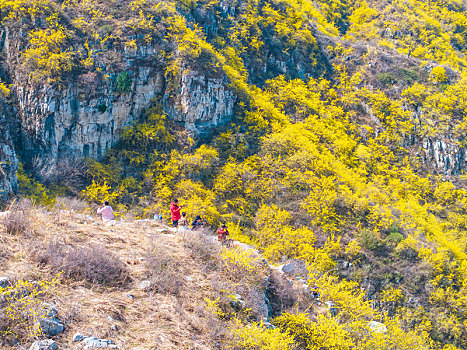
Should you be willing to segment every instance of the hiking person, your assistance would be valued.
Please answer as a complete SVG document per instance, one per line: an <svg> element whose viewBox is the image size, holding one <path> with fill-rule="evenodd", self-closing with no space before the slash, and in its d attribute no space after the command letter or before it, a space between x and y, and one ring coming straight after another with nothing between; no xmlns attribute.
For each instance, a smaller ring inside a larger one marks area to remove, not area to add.
<svg viewBox="0 0 467 350"><path fill-rule="evenodd" d="M227 236L229 235L229 233L225 224L222 224L220 228L217 230L218 240L220 242L224 245L227 240Z"/></svg>
<svg viewBox="0 0 467 350"><path fill-rule="evenodd" d="M187 230L188 228L188 221L186 217L186 212L182 212L182 216L179 221L178 223L181 229Z"/></svg>
<svg viewBox="0 0 467 350"><path fill-rule="evenodd" d="M318 305L320 305L320 294L317 288L315 286L312 291L312 295L314 300L315 300Z"/></svg>
<svg viewBox="0 0 467 350"><path fill-rule="evenodd" d="M206 220L203 220L200 215L197 215L192 223L192 230L197 230L206 224Z"/></svg>
<svg viewBox="0 0 467 350"><path fill-rule="evenodd" d="M172 223L173 223L173 227L178 227L178 221L180 220L181 216L180 211L183 206L179 206L178 203L178 199L174 199L171 204L170 207Z"/></svg>
<svg viewBox="0 0 467 350"><path fill-rule="evenodd" d="M103 221L110 221L114 219L113 210L108 201L104 201L102 204L102 207L98 208L97 210L97 214L100 214Z"/></svg>

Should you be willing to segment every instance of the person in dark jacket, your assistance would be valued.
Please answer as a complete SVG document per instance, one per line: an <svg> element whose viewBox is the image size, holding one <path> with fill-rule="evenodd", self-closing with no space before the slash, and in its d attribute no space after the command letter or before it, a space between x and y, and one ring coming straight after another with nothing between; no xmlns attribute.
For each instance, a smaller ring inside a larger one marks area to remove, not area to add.
<svg viewBox="0 0 467 350"><path fill-rule="evenodd" d="M178 199L174 199L170 206L171 216L173 227L178 227L178 221L180 220L181 216L180 211L183 206L179 206L178 203Z"/></svg>
<svg viewBox="0 0 467 350"><path fill-rule="evenodd" d="M197 215L192 223L192 230L197 230L204 226L206 224L206 220L203 220L200 215Z"/></svg>

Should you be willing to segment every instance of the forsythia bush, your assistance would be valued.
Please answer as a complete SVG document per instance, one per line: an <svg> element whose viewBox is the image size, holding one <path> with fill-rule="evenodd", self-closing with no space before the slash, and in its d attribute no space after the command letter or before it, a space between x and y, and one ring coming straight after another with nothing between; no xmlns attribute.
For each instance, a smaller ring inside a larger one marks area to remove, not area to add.
<svg viewBox="0 0 467 350"><path fill-rule="evenodd" d="M41 306L45 299L53 294L54 288L59 282L60 275L58 275L50 281L39 281L34 283L22 280L17 281L14 285L4 288L0 288L0 293L2 297L2 302L0 305L0 337L7 338L11 336L20 339L33 339L41 335L41 331L39 319L45 312Z"/></svg>
<svg viewBox="0 0 467 350"><path fill-rule="evenodd" d="M234 247L234 248L222 250L222 259L224 263L227 274L238 280L245 278L253 283L260 283L265 275L265 267L252 251Z"/></svg>
<svg viewBox="0 0 467 350"><path fill-rule="evenodd" d="M20 164L17 175L18 181L18 185L20 193L24 196L31 199L35 204L44 205L50 206L55 203L55 199L45 187L40 183L29 177L24 170L22 164Z"/></svg>
<svg viewBox="0 0 467 350"><path fill-rule="evenodd" d="M260 324L251 324L247 326L243 326L239 321L232 326L229 336L228 345L229 349L238 350L244 349L255 350L290 350L295 348L295 342L293 338L283 333L278 329L266 329Z"/></svg>
<svg viewBox="0 0 467 350"><path fill-rule="evenodd" d="M30 76L36 82L45 80L50 83L59 81L64 74L68 73L72 70L73 66L74 53L65 48L65 44L68 37L66 32L62 26L57 28L51 28L34 30L29 33L30 39L30 47L23 53L24 65L31 71Z"/></svg>

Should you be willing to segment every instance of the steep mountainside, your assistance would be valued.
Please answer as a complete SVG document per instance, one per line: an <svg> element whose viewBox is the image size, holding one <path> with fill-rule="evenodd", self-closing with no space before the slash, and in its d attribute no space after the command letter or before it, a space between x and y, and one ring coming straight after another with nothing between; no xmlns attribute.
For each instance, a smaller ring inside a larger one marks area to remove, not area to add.
<svg viewBox="0 0 467 350"><path fill-rule="evenodd" d="M378 3L371 7L365 2L357 4L354 9L346 2L238 2L180 3L176 4L141 1L128 2L115 0L96 3L77 1L55 2L3 1L2 42L4 79L12 91L9 100L14 108L9 112L21 125L8 125L16 136L17 152L30 169L34 157L49 158L49 166L62 157L77 156L100 158L116 142L123 127L138 119L154 98L161 102L167 115L195 134L206 135L214 127L228 123L234 115L234 103L240 103L268 80L284 74L287 79L325 76L333 77L331 62L340 48L349 52L334 62L344 59L354 69L364 69L370 77L362 83L390 90L392 97L400 98L400 92L411 83L427 79L434 65L425 59L449 65L456 70L463 66L464 41L462 16L463 4L427 5L421 2L382 4ZM464 168L465 154L454 142L462 140L462 131L455 135L442 129L427 133L421 127L406 139L406 145L424 149L424 161L444 173L458 173ZM459 75L450 69L439 82L444 84L456 81ZM430 103L420 106L415 103L413 114L424 115L429 113ZM421 23L411 12L413 7L433 18ZM444 116L435 114L434 123L442 122ZM456 114L463 111L442 110L438 113ZM400 17L406 18L407 24L401 25ZM447 13L441 17L438 13L440 9ZM448 34L440 35L447 28Z"/></svg>

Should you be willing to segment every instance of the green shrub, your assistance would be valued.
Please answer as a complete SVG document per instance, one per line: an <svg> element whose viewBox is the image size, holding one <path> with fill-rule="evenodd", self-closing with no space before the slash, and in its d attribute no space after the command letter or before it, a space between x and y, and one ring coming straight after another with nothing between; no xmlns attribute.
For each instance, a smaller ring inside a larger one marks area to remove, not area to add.
<svg viewBox="0 0 467 350"><path fill-rule="evenodd" d="M99 104L97 107L99 112L101 113L105 113L107 109L107 107L105 103L101 103L103 104Z"/></svg>
<svg viewBox="0 0 467 350"><path fill-rule="evenodd" d="M115 91L118 93L124 94L132 92L131 91L132 85L132 81L130 76L128 72L126 71L125 71L117 75L116 80L116 86Z"/></svg>
<svg viewBox="0 0 467 350"><path fill-rule="evenodd" d="M98 33L103 37L108 36L111 34L112 34L112 26L108 24L104 24L98 29Z"/></svg>
<svg viewBox="0 0 467 350"><path fill-rule="evenodd" d="M404 238L403 235L398 232L392 232L386 237L385 241L392 244L396 245L401 242Z"/></svg>
<svg viewBox="0 0 467 350"><path fill-rule="evenodd" d="M381 73L377 75L377 77L383 84L388 85L392 85L396 83L397 82L397 78L395 76L390 73L386 72L387 73Z"/></svg>
<svg viewBox="0 0 467 350"><path fill-rule="evenodd" d="M414 70L410 70L405 68L400 68L398 69L400 74L403 79L409 82L413 82L418 81L420 77L418 72Z"/></svg>
<svg viewBox="0 0 467 350"><path fill-rule="evenodd" d="M359 241L361 245L362 246L367 249L377 252L381 252L385 249L385 245L384 241L380 238L378 234L370 230L365 229L360 232L359 237Z"/></svg>

